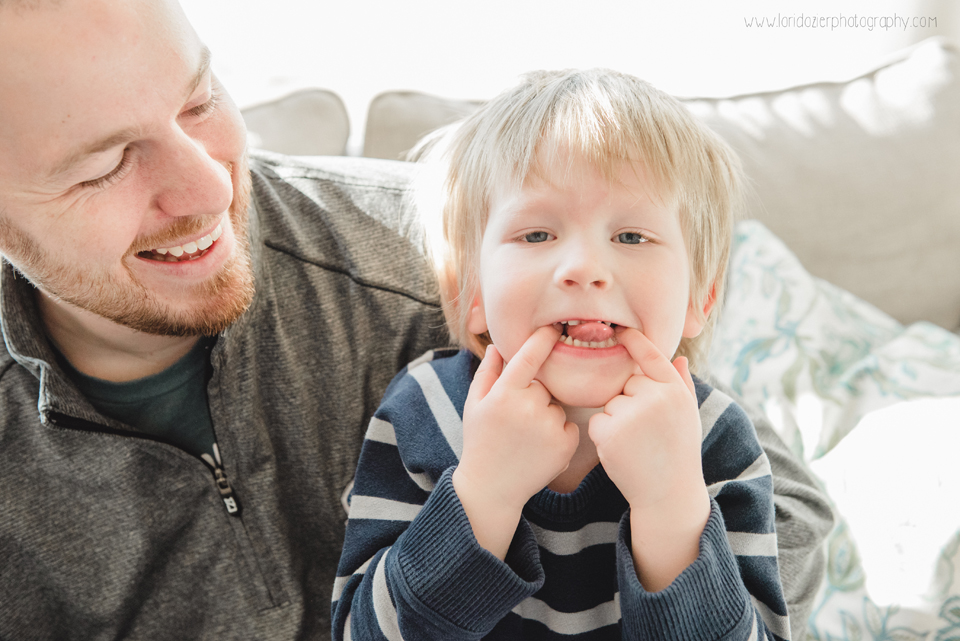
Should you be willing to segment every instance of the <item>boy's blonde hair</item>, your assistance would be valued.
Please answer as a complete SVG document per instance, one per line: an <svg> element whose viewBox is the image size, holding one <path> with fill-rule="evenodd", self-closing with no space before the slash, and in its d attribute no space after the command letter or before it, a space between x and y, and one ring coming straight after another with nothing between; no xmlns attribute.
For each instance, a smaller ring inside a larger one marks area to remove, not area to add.
<svg viewBox="0 0 960 641"><path fill-rule="evenodd" d="M738 158L725 142L697 120L677 100L634 77L607 69L581 71L535 72L525 75L521 83L499 95L466 119L426 137L411 154L423 163L417 199L427 226L428 252L436 265L444 311L452 337L481 357L491 338L471 334L466 328L469 310L479 291L479 254L490 206L490 195L504 188L520 188L528 175L563 151L586 159L612 181L625 160L640 165L654 183L650 196L677 206L691 264L691 297L700 311L715 285L716 306L720 306L734 218L740 210L742 177ZM716 315L710 314L699 337L682 339L676 354L688 357L692 371L702 371ZM439 195L439 201L429 202L430 194Z"/></svg>

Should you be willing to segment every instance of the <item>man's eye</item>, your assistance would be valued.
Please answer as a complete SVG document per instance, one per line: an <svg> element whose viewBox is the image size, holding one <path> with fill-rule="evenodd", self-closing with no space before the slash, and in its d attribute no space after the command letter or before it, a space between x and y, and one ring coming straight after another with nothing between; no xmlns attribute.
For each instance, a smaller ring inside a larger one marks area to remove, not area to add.
<svg viewBox="0 0 960 641"><path fill-rule="evenodd" d="M625 244L639 244L648 242L648 238L637 232L624 232L616 235L617 242Z"/></svg>
<svg viewBox="0 0 960 641"><path fill-rule="evenodd" d="M203 116L212 111L216 108L219 102L220 98L219 94L215 93L212 93L210 99L203 103L186 111L185 114L190 116L197 117Z"/></svg>
<svg viewBox="0 0 960 641"><path fill-rule="evenodd" d="M124 177L130 165L129 148L125 148L121 159L114 169L99 178L79 183L79 186L85 188L104 188L118 181Z"/></svg>
<svg viewBox="0 0 960 641"><path fill-rule="evenodd" d="M522 238L525 242L532 243L540 243L545 242L553 238L552 235L547 232L543 231L536 231L525 234Z"/></svg>

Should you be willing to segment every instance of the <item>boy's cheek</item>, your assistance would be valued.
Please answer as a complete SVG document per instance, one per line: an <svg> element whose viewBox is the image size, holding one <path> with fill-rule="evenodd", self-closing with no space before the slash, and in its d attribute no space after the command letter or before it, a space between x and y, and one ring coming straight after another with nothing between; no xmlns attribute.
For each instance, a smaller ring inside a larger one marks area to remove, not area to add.
<svg viewBox="0 0 960 641"><path fill-rule="evenodd" d="M513 346L510 342L503 339L503 337L498 335L492 328L490 332L490 337L497 350L501 355L505 364L511 362L513 358L519 350L519 346Z"/></svg>
<svg viewBox="0 0 960 641"><path fill-rule="evenodd" d="M506 362L510 361L528 339L533 335L533 331L520 333L517 328L526 324L520 324L520 320L516 318L516 314L511 314L508 306L490 309L488 304L489 320L485 325L491 339Z"/></svg>

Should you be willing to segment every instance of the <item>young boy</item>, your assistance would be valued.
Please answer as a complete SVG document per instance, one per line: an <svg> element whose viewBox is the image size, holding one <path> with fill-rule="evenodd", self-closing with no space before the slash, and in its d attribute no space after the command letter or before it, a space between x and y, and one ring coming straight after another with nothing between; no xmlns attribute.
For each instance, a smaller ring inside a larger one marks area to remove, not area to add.
<svg viewBox="0 0 960 641"><path fill-rule="evenodd" d="M535 73L432 142L424 166L443 170L442 239L433 247L449 329L468 350L430 353L395 378L370 425L359 462L333 603L333 633L335 639L789 639L787 612L779 581L770 467L744 411L689 373L700 368L723 280L740 183L739 164L728 146L690 116L678 102L637 79L608 71Z"/></svg>

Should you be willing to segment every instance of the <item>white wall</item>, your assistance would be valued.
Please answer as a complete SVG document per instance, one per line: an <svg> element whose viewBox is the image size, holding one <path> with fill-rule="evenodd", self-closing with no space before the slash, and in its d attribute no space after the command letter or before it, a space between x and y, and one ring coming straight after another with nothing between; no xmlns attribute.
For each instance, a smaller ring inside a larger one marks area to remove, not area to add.
<svg viewBox="0 0 960 641"><path fill-rule="evenodd" d="M958 33L958 5L949 0L847 0L790 2L765 0L652 2L635 0L343 0L337 3L304 0L180 0L195 27L214 52L214 68L239 105L245 106L312 85L337 91L347 105L351 123L351 150L360 148L367 104L379 92L392 89L413 89L456 98L488 98L513 82L517 75L529 69L605 66L633 73L670 92L682 95L725 95L822 79L841 79L860 72L890 52L933 35ZM874 27L746 27L751 18L778 18L796 20L875 18ZM923 19L928 25L884 28L879 18Z"/></svg>

